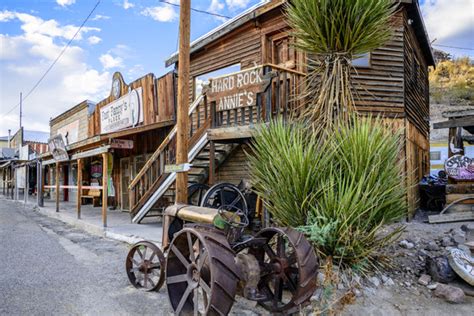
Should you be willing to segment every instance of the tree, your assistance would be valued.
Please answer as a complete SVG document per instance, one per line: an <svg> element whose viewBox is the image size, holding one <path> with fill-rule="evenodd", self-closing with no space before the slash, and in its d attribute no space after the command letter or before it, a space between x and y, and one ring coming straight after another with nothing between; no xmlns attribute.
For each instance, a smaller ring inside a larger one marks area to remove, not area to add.
<svg viewBox="0 0 474 316"><path fill-rule="evenodd" d="M296 47L307 53L309 73L306 80L304 98L308 102L301 115L302 119L311 121L316 129L325 128L339 121L348 121L350 117L350 112L354 110L354 99L351 88L351 72L353 67L351 61L381 46L390 39L392 32L390 25L391 19L396 9L391 0L295 0L287 2L286 15L296 41Z"/></svg>

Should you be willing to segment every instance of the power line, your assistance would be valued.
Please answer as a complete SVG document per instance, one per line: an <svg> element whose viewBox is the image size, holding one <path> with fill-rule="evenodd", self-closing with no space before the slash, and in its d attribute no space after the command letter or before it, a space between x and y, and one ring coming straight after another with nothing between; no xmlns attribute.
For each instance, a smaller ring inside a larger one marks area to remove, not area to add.
<svg viewBox="0 0 474 316"><path fill-rule="evenodd" d="M460 47L446 45L438 44L431 44L434 46L449 48L457 49L466 50L470 50L474 51L474 48Z"/></svg>
<svg viewBox="0 0 474 316"><path fill-rule="evenodd" d="M48 68L45 72L25 96L22 101L25 101L39 85L59 60L65 52L72 42L74 40L91 16L100 3L101 0L98 0L97 2L88 15L82 23L76 32L73 36L63 48L59 54L53 62ZM1 116L5 116L10 113L17 108L20 104L21 103L18 103L8 111L4 114Z"/></svg>
<svg viewBox="0 0 474 316"><path fill-rule="evenodd" d="M193 8L191 6L191 10L197 12L210 15L219 17L227 19L231 19L231 17L223 15L220 14L207 11ZM180 7L180 5L175 3L170 2L165 0L159 0L160 2L168 4L176 7Z"/></svg>

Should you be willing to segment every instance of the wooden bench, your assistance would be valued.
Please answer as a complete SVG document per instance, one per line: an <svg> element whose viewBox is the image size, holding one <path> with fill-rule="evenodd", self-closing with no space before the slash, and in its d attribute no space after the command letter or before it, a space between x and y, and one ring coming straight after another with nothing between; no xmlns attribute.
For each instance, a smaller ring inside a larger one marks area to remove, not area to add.
<svg viewBox="0 0 474 316"><path fill-rule="evenodd" d="M101 190L99 189L84 189L81 196L82 199L92 199L92 203L94 207L100 206L101 192Z"/></svg>

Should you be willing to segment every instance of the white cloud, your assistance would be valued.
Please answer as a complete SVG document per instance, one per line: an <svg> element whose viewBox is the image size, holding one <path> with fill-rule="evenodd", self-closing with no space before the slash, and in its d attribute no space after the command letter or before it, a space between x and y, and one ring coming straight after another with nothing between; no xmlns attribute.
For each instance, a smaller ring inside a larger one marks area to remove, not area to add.
<svg viewBox="0 0 474 316"><path fill-rule="evenodd" d="M219 12L223 10L225 6L220 0L212 0L210 5L208 9L208 11L215 13Z"/></svg>
<svg viewBox="0 0 474 316"><path fill-rule="evenodd" d="M101 42L103 40L99 37L95 36L91 36L88 38L88 42L92 45L95 45Z"/></svg>
<svg viewBox="0 0 474 316"><path fill-rule="evenodd" d="M452 40L457 39L458 45L470 47L465 43L470 41L470 45L474 44L473 29L474 31L474 2L471 0L426 0L421 7L423 14L425 23L431 40L437 39L436 43L448 43L448 45L453 45Z"/></svg>
<svg viewBox="0 0 474 316"><path fill-rule="evenodd" d="M18 93L23 90L24 95L29 91L63 49L65 39L69 39L76 30L78 26L70 25L63 26L54 20L45 21L39 17L23 13L0 11L0 21L4 22L10 20L15 19L20 22L19 35L0 34L0 71L3 77L9 80L3 80L0 89L0 96L1 104L0 117L1 125L0 134L4 134L9 127L14 131L18 128L18 108L7 115L2 115L18 103ZM111 75L108 71L99 71L91 67L86 61L87 52L74 42L69 47L37 88L24 102L24 126L29 129L34 129L48 131L50 118L55 116L86 99L95 100L100 100L107 95L110 87ZM98 29L90 28L81 31L81 34Z"/></svg>
<svg viewBox="0 0 474 316"><path fill-rule="evenodd" d="M160 22L170 22L176 19L178 15L177 14L174 9L171 5L161 5L163 6L149 7L145 8L141 13L142 15L151 17L153 19Z"/></svg>
<svg viewBox="0 0 474 316"><path fill-rule="evenodd" d="M104 69L117 68L123 67L123 59L120 57L115 57L108 53L106 54L102 54L99 58L100 61Z"/></svg>
<svg viewBox="0 0 474 316"><path fill-rule="evenodd" d="M132 3L127 0L124 0L123 4L123 8L126 10L127 10L134 7L136 5Z"/></svg>
<svg viewBox="0 0 474 316"><path fill-rule="evenodd" d="M56 0L57 4L63 7L68 6L74 4L76 0Z"/></svg>
<svg viewBox="0 0 474 316"><path fill-rule="evenodd" d="M110 16L103 15L97 14L90 20L95 21L102 20L106 20L110 19Z"/></svg>
<svg viewBox="0 0 474 316"><path fill-rule="evenodd" d="M246 8L248 5L250 1L251 0L226 0L226 4L228 5L230 9L242 8Z"/></svg>

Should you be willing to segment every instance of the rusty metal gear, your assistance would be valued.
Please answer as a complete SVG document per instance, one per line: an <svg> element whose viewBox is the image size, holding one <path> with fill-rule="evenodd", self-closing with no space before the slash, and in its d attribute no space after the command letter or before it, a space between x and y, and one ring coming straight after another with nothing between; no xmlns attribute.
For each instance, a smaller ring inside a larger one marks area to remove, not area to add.
<svg viewBox="0 0 474 316"><path fill-rule="evenodd" d="M266 241L261 248L249 248L249 253L252 253L259 261L261 273L258 288L260 295L267 297L258 303L272 313L280 313L289 314L297 311L299 306L309 301L316 288L317 284L316 279L319 266L318 259L313 248L303 235L302 233L290 228L279 228L272 227L261 230L255 237L264 237Z"/></svg>
<svg viewBox="0 0 474 316"><path fill-rule="evenodd" d="M146 241L140 241L132 246L127 256L126 263L126 271L129 279L133 286L148 291L152 291L159 290L163 284L164 280L165 262L166 264L165 258L161 250L153 243Z"/></svg>
<svg viewBox="0 0 474 316"><path fill-rule="evenodd" d="M228 314L233 304L238 282L238 273L234 259L234 253L230 247L224 235L213 231L196 228L186 227L176 234L170 246L167 259L166 278L169 299L173 310L178 315L224 315Z"/></svg>

